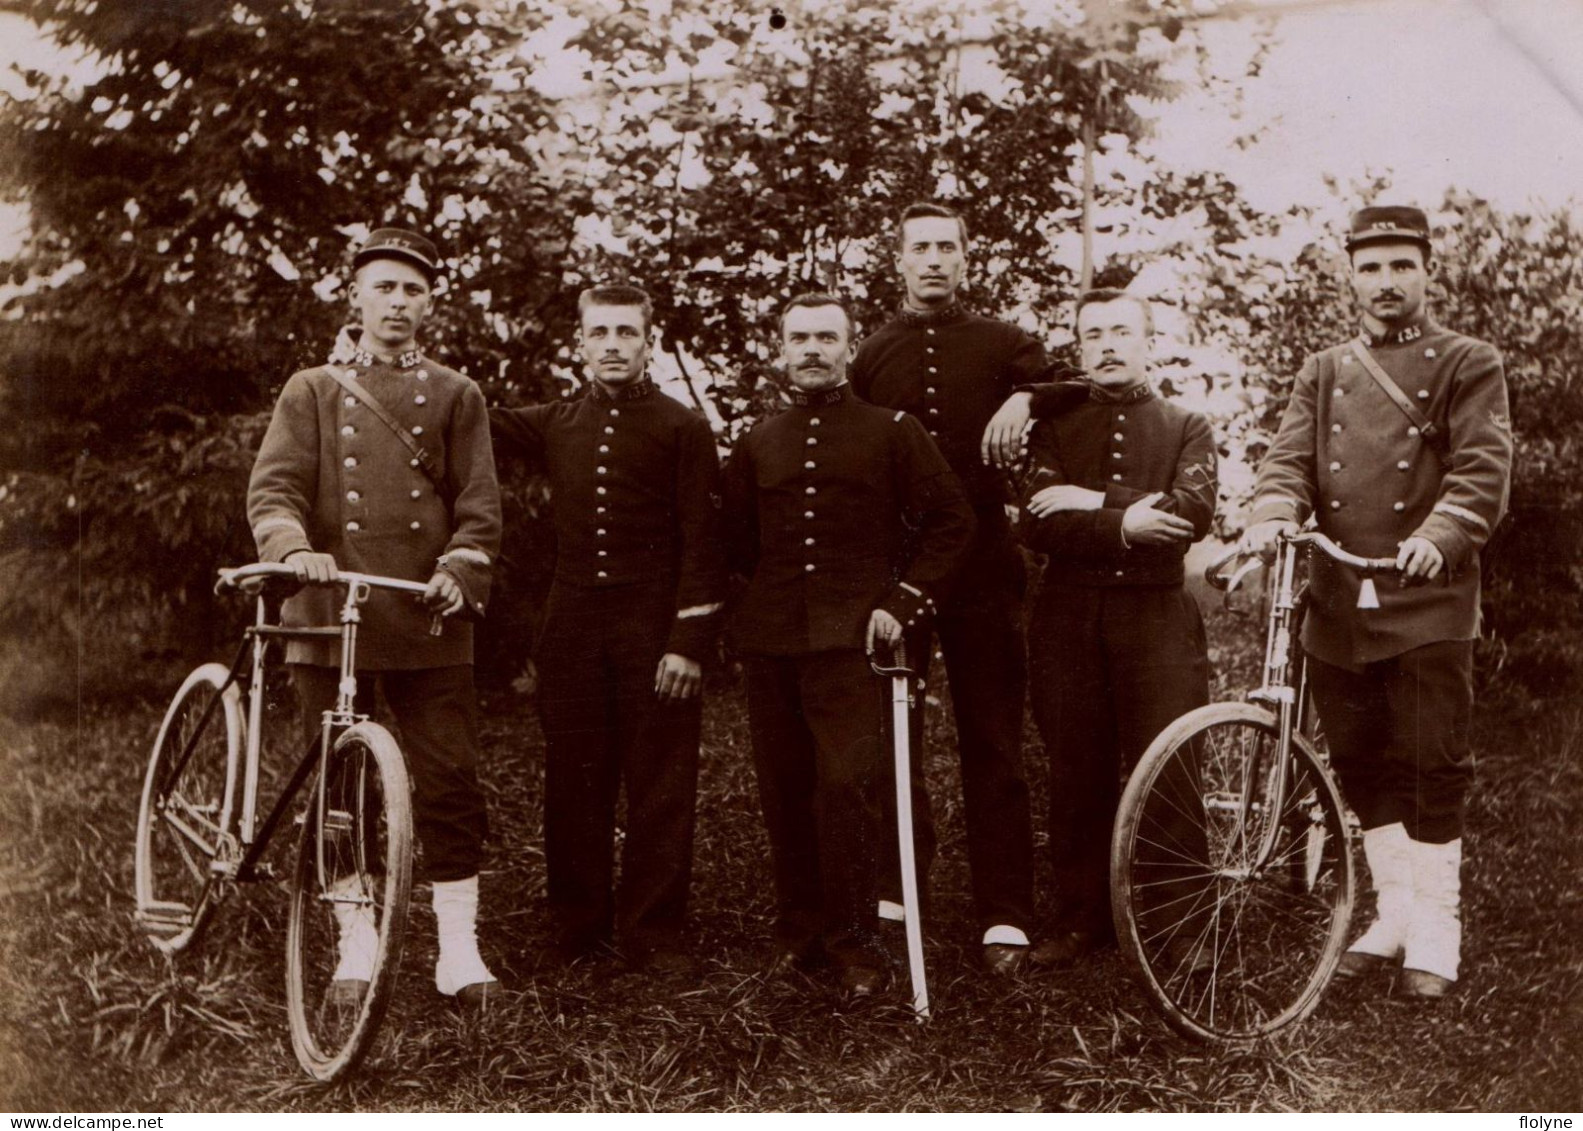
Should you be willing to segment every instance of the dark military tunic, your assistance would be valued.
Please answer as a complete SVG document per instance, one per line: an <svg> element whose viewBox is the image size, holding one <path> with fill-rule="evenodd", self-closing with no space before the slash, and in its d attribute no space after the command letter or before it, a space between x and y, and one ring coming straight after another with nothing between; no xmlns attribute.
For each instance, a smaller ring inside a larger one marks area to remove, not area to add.
<svg viewBox="0 0 1583 1131"><path fill-rule="evenodd" d="M1030 699L1049 760L1049 838L1054 865L1054 926L1058 930L1103 934L1109 922L1108 875L1110 837L1123 772L1171 720L1208 701L1208 664L1203 624L1196 603L1183 587L1183 559L1189 543L1129 546L1121 530L1125 510L1150 494L1164 493L1154 507L1189 520L1195 541L1207 535L1213 521L1217 492L1215 441L1205 417L1161 399L1147 383L1119 393L1093 386L1088 401L1035 425L1030 442L1031 475L1023 502L1050 485L1069 484L1103 493L1100 509L1060 511L1040 519L1025 510L1019 524L1025 544L1049 557L1029 627ZM1177 833L1190 845L1196 828L1186 827Z"/></svg>
<svg viewBox="0 0 1583 1131"><path fill-rule="evenodd" d="M976 915L982 930L1000 924L1027 929L1033 912L1032 836L1028 789L1020 762L1026 677L1022 608L1027 572L1002 507L1014 498L1005 472L982 462L981 444L988 423L1007 397L1045 372L1047 356L1037 340L1014 325L971 313L954 303L942 311L923 313L905 309L862 341L852 366L852 386L863 400L907 412L923 424L963 483L978 520L977 533L957 586L934 620L954 702ZM920 876L926 878L935 845L921 758L915 758L913 801ZM928 632L909 635L909 650L926 679L934 649ZM923 695L913 726L914 751L922 751ZM897 897L893 881L887 884L887 898Z"/></svg>
<svg viewBox="0 0 1583 1131"><path fill-rule="evenodd" d="M246 507L262 560L282 561L297 550L329 553L341 569L424 582L440 569L456 579L471 617L483 615L500 534L500 504L483 395L472 380L411 350L390 364L357 346L351 331L343 331L326 366L294 373L280 395L252 473ZM472 671L472 627L465 615L444 618L441 636L430 636L430 612L410 595L375 590L363 608L358 640L358 710L372 712L376 676L398 723L413 782L416 826L426 876L442 882L477 875L488 817L477 777L479 749ZM335 641L313 640L287 644L305 732L312 735L337 694L339 649ZM433 456L444 481L436 485L393 431L331 376L331 366L351 375ZM293 626L338 624L338 592L328 587L307 587L286 601L282 621Z"/></svg>
<svg viewBox="0 0 1583 1131"><path fill-rule="evenodd" d="M1402 821L1412 839L1440 843L1459 837L1473 770L1468 736L1472 703L1472 640L1479 633L1480 551L1505 512L1513 443L1502 362L1494 347L1421 319L1377 337L1366 334L1308 358L1299 374L1276 438L1258 470L1252 522L1309 518L1347 550L1366 557L1394 557L1408 537L1424 537L1440 550L1446 563L1441 578L1413 587L1377 581L1378 610L1359 610L1357 575L1315 554L1303 638L1316 703L1346 796L1367 829ZM1438 452L1371 376L1359 359L1365 348L1446 440Z"/></svg>
<svg viewBox="0 0 1583 1131"><path fill-rule="evenodd" d="M726 466L725 487L728 542L734 567L750 579L729 620L728 637L746 659L750 719L761 802L772 849L778 904L777 935L784 948L804 955L819 946L837 964L875 964L876 873L882 841L878 792L884 772L882 686L863 651L872 610L883 607L904 624L921 625L946 589L971 538L974 519L959 484L921 426L907 415L861 403L844 387L793 397L794 407L761 423L739 441Z"/></svg>
<svg viewBox="0 0 1583 1131"><path fill-rule="evenodd" d="M546 740L545 833L549 896L561 945L574 953L619 937L632 958L682 945L694 839L701 698L661 701L654 692L660 657L671 652L704 663L716 652L725 578L719 527L719 466L709 422L643 380L614 390L594 382L579 400L489 413L500 453L519 456L548 475L557 542L554 578L537 647L540 707ZM628 799L619 893L613 891L616 802L623 781Z"/></svg>

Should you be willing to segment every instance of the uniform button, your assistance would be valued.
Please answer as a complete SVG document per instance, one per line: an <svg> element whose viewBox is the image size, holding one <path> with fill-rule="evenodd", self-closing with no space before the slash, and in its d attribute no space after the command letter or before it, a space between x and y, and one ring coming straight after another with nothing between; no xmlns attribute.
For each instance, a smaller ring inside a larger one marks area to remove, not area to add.
<svg viewBox="0 0 1583 1131"><path fill-rule="evenodd" d="M356 429L350 425L342 426L341 435L349 437L355 435Z"/></svg>
<svg viewBox="0 0 1583 1131"><path fill-rule="evenodd" d="M614 431L612 426L608 425L604 427L603 432L607 435L613 435Z"/></svg>
<svg viewBox="0 0 1583 1131"><path fill-rule="evenodd" d="M813 486L808 486L805 490L805 494L810 496L816 495L817 489Z"/></svg>
<svg viewBox="0 0 1583 1131"><path fill-rule="evenodd" d="M816 541L814 537L807 537L805 540L805 545L810 546L814 545Z"/></svg>
<svg viewBox="0 0 1583 1131"><path fill-rule="evenodd" d="M1399 513L1405 511L1405 503L1401 501L1398 501L1393 504L1393 510Z"/></svg>
<svg viewBox="0 0 1583 1131"><path fill-rule="evenodd" d="M931 395L931 396L936 394L936 387L928 387L926 390L927 395Z"/></svg>
<svg viewBox="0 0 1583 1131"><path fill-rule="evenodd" d="M939 413L939 409L931 407L928 411L930 416L937 416Z"/></svg>
<svg viewBox="0 0 1583 1131"><path fill-rule="evenodd" d="M618 408L612 407L609 411L608 415L613 418L615 417L619 417L620 411Z"/></svg>
<svg viewBox="0 0 1583 1131"><path fill-rule="evenodd" d="M355 533L360 530L360 524L356 521L351 521L346 524L347 532Z"/></svg>
<svg viewBox="0 0 1583 1131"><path fill-rule="evenodd" d="M1121 432L1117 432L1113 434L1113 438L1117 441L1124 441L1124 434Z"/></svg>
<svg viewBox="0 0 1583 1131"><path fill-rule="evenodd" d="M608 574L605 570L601 570L597 572L597 577L603 579L608 578Z"/></svg>
<svg viewBox="0 0 1583 1131"><path fill-rule="evenodd" d="M419 371L416 376L419 381L427 381L429 378L429 374L425 371Z"/></svg>
<svg viewBox="0 0 1583 1131"><path fill-rule="evenodd" d="M1342 430L1342 426L1338 423L1332 425L1332 433L1339 434Z"/></svg>
<svg viewBox="0 0 1583 1131"><path fill-rule="evenodd" d="M808 446L816 446L818 442L817 437L806 437L805 444Z"/></svg>
<svg viewBox="0 0 1583 1131"><path fill-rule="evenodd" d="M1432 347L1425 349L1424 354L1425 358L1434 358L1436 355L1436 350Z"/></svg>
<svg viewBox="0 0 1583 1131"><path fill-rule="evenodd" d="M804 518L810 520L815 517L815 511L809 510L804 512Z"/></svg>
<svg viewBox="0 0 1583 1131"><path fill-rule="evenodd" d="M1419 435L1421 430L1416 426L1410 426L1407 431L1407 435L1415 437Z"/></svg>
<svg viewBox="0 0 1583 1131"><path fill-rule="evenodd" d="M1339 510L1343 504L1338 500L1332 500L1330 504L1332 510Z"/></svg>
<svg viewBox="0 0 1583 1131"><path fill-rule="evenodd" d="M1124 413L1118 413L1117 418L1118 422L1125 422L1127 418Z"/></svg>
<svg viewBox="0 0 1583 1131"><path fill-rule="evenodd" d="M603 506L598 506L595 513L602 514L606 513L607 508Z"/></svg>
<svg viewBox="0 0 1583 1131"><path fill-rule="evenodd" d="M422 394L419 394L414 397L414 403L420 406L426 404L426 396Z"/></svg>
<svg viewBox="0 0 1583 1131"><path fill-rule="evenodd" d="M604 486L600 486L596 488L596 494L603 496L607 494L607 490Z"/></svg>
<svg viewBox="0 0 1583 1131"><path fill-rule="evenodd" d="M812 563L805 563L805 572L815 572L816 566Z"/></svg>
<svg viewBox="0 0 1583 1131"><path fill-rule="evenodd" d="M932 437L937 438L938 434L937 430L933 429L929 429L928 434Z"/></svg>
<svg viewBox="0 0 1583 1131"><path fill-rule="evenodd" d="M934 336L935 332L934 328L930 327L925 329L928 336Z"/></svg>
<svg viewBox="0 0 1583 1131"><path fill-rule="evenodd" d="M359 502L361 497L358 491L353 490L347 493L346 497L349 502L355 503Z"/></svg>
<svg viewBox="0 0 1583 1131"><path fill-rule="evenodd" d="M352 396L349 396L344 399L344 405L349 408L355 408L358 402L356 398Z"/></svg>
<svg viewBox="0 0 1583 1131"><path fill-rule="evenodd" d="M345 467L350 469L358 467L358 462L356 458L350 456L345 458L343 462Z"/></svg>
<svg viewBox="0 0 1583 1131"><path fill-rule="evenodd" d="M420 436L423 434L424 430L422 426L415 426L410 430L414 436Z"/></svg>
<svg viewBox="0 0 1583 1131"><path fill-rule="evenodd" d="M599 465L596 469L597 474L602 475L607 474L607 469L604 465Z"/></svg>
<svg viewBox="0 0 1583 1131"><path fill-rule="evenodd" d="M597 551L597 556L602 558L608 556L608 552L604 550Z"/></svg>
<svg viewBox="0 0 1583 1131"><path fill-rule="evenodd" d="M816 463L812 460L807 460L804 465L805 469L810 470L816 469Z"/></svg>
<svg viewBox="0 0 1583 1131"><path fill-rule="evenodd" d="M1124 570L1119 569L1115 571L1115 577L1120 577L1124 576Z"/></svg>
<svg viewBox="0 0 1583 1131"><path fill-rule="evenodd" d="M596 531L596 536L602 537L607 535L607 530L604 528L597 528Z"/></svg>
<svg viewBox="0 0 1583 1131"><path fill-rule="evenodd" d="M1334 461L1329 464L1329 470L1333 472L1338 472L1342 465L1338 462Z"/></svg>
<svg viewBox="0 0 1583 1131"><path fill-rule="evenodd" d="M810 426L817 427L820 423L820 419L817 417L811 417L809 422Z"/></svg>
<svg viewBox="0 0 1583 1131"><path fill-rule="evenodd" d="M1397 467L1399 471L1406 471L1410 469L1410 462L1406 460L1402 460L1398 462Z"/></svg>
<svg viewBox="0 0 1583 1131"><path fill-rule="evenodd" d="M410 497L413 499L419 499L421 496L421 489L415 488L410 491Z"/></svg>
<svg viewBox="0 0 1583 1131"><path fill-rule="evenodd" d="M1123 458L1122 453L1118 452L1112 452L1112 458L1118 460Z"/></svg>
<svg viewBox="0 0 1583 1131"><path fill-rule="evenodd" d="M1123 478L1122 473L1115 473L1111 476L1113 481L1120 482Z"/></svg>
<svg viewBox="0 0 1583 1131"><path fill-rule="evenodd" d="M421 522L415 520L410 523L410 529L416 531L421 529Z"/></svg>
<svg viewBox="0 0 1583 1131"><path fill-rule="evenodd" d="M1429 390L1419 390L1417 394L1418 399L1423 400L1427 400L1429 397Z"/></svg>
<svg viewBox="0 0 1583 1131"><path fill-rule="evenodd" d="M409 466L416 468L420 466L420 462L418 458L414 457L409 462Z"/></svg>
<svg viewBox="0 0 1583 1131"><path fill-rule="evenodd" d="M602 444L598 449L601 454L605 454L609 453L610 449L608 445Z"/></svg>
<svg viewBox="0 0 1583 1131"><path fill-rule="evenodd" d="M1344 394L1344 389L1337 387L1333 389L1333 398L1341 398Z"/></svg>

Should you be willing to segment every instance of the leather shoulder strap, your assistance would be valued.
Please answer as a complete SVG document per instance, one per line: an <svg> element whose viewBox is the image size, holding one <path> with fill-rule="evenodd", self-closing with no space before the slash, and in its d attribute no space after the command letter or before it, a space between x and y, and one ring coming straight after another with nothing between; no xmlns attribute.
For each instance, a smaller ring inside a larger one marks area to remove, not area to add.
<svg viewBox="0 0 1583 1131"><path fill-rule="evenodd" d="M1350 344L1353 351L1370 376L1402 413L1418 430L1423 440L1437 456L1444 460L1444 442L1440 430L1412 401L1379 364L1365 344L1360 339Z"/></svg>
<svg viewBox="0 0 1583 1131"><path fill-rule="evenodd" d="M395 419L385 407L353 377L348 375L341 369L332 365L327 368L333 379L366 407L397 437L416 459L420 468L440 492L443 499L448 496L444 478L433 456L419 444L416 438Z"/></svg>

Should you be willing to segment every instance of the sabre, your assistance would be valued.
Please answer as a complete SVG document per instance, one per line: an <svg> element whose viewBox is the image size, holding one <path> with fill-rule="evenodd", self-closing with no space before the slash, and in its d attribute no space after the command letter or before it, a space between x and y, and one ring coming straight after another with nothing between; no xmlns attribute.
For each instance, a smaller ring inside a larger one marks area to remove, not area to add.
<svg viewBox="0 0 1583 1131"><path fill-rule="evenodd" d="M919 1023L929 1019L930 1009L926 982L913 834L910 776L910 740L909 713L912 702L912 681L915 673L908 667L904 643L898 641L892 653L892 665L887 667L871 660L873 671L891 680L892 729L894 749L897 824L904 910L904 920L912 993L912 1004Z"/></svg>

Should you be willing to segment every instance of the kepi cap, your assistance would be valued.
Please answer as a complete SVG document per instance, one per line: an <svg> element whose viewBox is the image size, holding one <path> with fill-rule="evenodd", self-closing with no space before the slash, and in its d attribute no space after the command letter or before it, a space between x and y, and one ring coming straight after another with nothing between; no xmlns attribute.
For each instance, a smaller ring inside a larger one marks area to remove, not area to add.
<svg viewBox="0 0 1583 1131"><path fill-rule="evenodd" d="M1427 254L1431 246L1429 221L1423 210L1408 206L1373 206L1360 209L1353 213L1345 243L1348 253L1365 244L1390 240L1420 243Z"/></svg>
<svg viewBox="0 0 1583 1131"><path fill-rule="evenodd" d="M427 238L414 232L397 228L382 228L373 230L353 256L353 270L370 260L378 258L396 258L405 260L419 266L432 282L440 272L439 256L435 245Z"/></svg>

